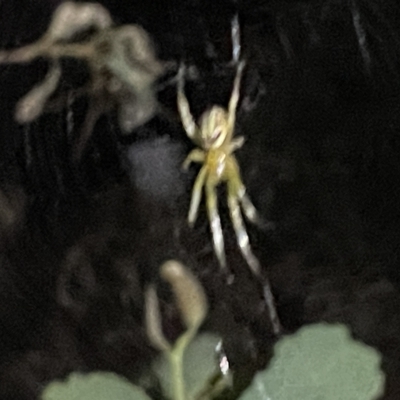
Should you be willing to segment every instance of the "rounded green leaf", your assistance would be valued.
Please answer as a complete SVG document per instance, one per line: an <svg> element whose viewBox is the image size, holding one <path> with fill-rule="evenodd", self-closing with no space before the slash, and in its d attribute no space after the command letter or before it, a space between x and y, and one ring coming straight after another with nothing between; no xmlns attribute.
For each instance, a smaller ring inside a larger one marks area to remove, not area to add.
<svg viewBox="0 0 400 400"><path fill-rule="evenodd" d="M116 400L151 400L140 388L132 384L124 378L113 373L101 372L96 372L88 374L73 373L64 381L55 381L49 384L44 390L42 394L42 400Z"/></svg>
<svg viewBox="0 0 400 400"><path fill-rule="evenodd" d="M239 400L375 400L383 391L385 378L383 373L380 369L381 359L380 353L368 346L353 339L347 327L340 324L330 325L322 323L309 326L303 328L293 335L284 338L276 344L274 356L268 368L264 371L258 373L250 386L241 396Z"/></svg>

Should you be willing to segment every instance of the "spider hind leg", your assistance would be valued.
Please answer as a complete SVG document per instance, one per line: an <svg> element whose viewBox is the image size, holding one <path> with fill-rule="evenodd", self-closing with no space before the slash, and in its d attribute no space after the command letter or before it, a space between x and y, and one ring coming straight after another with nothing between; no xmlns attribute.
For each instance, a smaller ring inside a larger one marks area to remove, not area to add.
<svg viewBox="0 0 400 400"><path fill-rule="evenodd" d="M246 217L252 222L258 220L257 211L246 194L246 189L241 179L239 166L234 156L232 154L228 160L226 168L226 174L225 179L227 186L227 199L230 216L236 236L239 247L242 254L254 275L259 276L261 268L260 263L251 250L249 239L243 219L240 204L242 204Z"/></svg>
<svg viewBox="0 0 400 400"><path fill-rule="evenodd" d="M262 224L262 220L257 210L251 201L249 197L245 192L245 188L243 188L243 192L244 192L239 198L244 213L247 219L253 224L261 226Z"/></svg>
<svg viewBox="0 0 400 400"><path fill-rule="evenodd" d="M261 272L261 267L259 262L257 258L253 253L250 244L249 237L247 233L246 228L242 216L239 201L238 192L236 191L234 183L232 181L228 181L228 191L227 198L230 216L236 236L239 247L242 254L254 275L259 276Z"/></svg>
<svg viewBox="0 0 400 400"><path fill-rule="evenodd" d="M206 204L210 226L211 231L213 240L213 244L214 250L220 265L223 270L227 271L227 265L226 261L224 241L220 218L218 210L216 187L215 183L212 181L207 181L205 186L206 194Z"/></svg>

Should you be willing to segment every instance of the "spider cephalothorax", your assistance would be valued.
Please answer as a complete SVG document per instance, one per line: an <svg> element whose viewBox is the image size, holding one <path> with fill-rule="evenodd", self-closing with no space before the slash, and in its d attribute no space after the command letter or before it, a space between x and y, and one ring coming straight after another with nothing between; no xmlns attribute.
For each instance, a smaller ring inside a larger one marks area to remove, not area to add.
<svg viewBox="0 0 400 400"><path fill-rule="evenodd" d="M184 162L183 166L186 170L193 161L203 164L194 184L188 219L189 225L193 226L197 218L198 210L202 195L203 186L205 191L206 204L213 240L214 249L221 267L227 269L223 236L218 208L216 187L223 182L227 184L227 198L231 220L236 234L238 244L243 255L251 269L258 276L260 272L260 264L251 249L247 232L242 216L242 210L249 221L257 223L259 219L255 208L246 193L246 189L242 181L239 165L233 153L244 144L244 137L233 137L235 125L236 111L240 94L240 83L245 64L242 60L238 65L232 93L227 110L219 106L214 106L203 114L197 125L192 115L187 98L184 93L184 65L180 68L178 76L178 108L184 128L189 138L199 147L191 151Z"/></svg>
<svg viewBox="0 0 400 400"><path fill-rule="evenodd" d="M228 114L226 110L219 106L214 106L203 114L199 122L199 129L202 133L199 138L200 146L208 150L218 148L222 145L228 135L229 128L228 123Z"/></svg>

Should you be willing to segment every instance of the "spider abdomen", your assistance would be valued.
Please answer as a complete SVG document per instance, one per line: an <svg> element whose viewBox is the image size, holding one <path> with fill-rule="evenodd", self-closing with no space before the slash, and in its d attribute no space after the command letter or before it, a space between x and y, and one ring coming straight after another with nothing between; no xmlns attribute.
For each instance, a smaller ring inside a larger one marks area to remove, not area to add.
<svg viewBox="0 0 400 400"><path fill-rule="evenodd" d="M206 164L208 169L209 179L214 180L216 184L223 180L226 180L226 167L229 156L224 149L219 148L210 150L206 153L205 166Z"/></svg>

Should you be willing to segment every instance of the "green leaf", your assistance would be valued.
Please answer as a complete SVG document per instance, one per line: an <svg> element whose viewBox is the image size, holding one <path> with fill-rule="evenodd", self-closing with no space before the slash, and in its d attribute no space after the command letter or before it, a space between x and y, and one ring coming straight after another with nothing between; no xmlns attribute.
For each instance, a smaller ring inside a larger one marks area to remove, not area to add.
<svg viewBox="0 0 400 400"><path fill-rule="evenodd" d="M218 365L216 355L216 347L221 339L217 336L210 333L204 333L197 336L189 345L185 352L184 359L184 377L187 394L190 399L195 398L195 395L202 391L207 385L209 381L217 371ZM171 383L170 370L167 358L162 354L154 364L152 369L160 381L164 393L171 398L172 388Z"/></svg>
<svg viewBox="0 0 400 400"><path fill-rule="evenodd" d="M43 391L41 400L95 400L152 400L140 388L132 384L124 378L113 373L101 372L96 372L88 374L73 373L64 381L55 381L49 384Z"/></svg>
<svg viewBox="0 0 400 400"><path fill-rule="evenodd" d="M383 372L380 370L381 356L376 350L351 338L350 332L346 326L340 324L330 325L322 323L304 327L295 334L284 338L276 344L274 356L268 368L264 371L258 373L250 386L241 396L239 400L375 400L383 392L385 379Z"/></svg>

